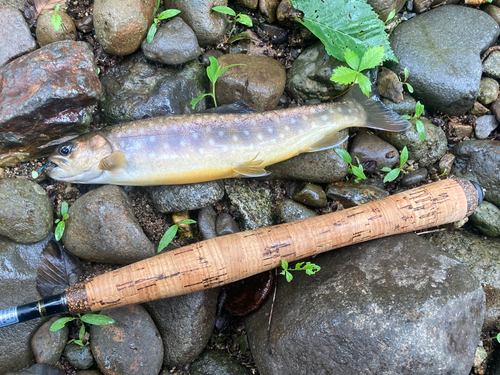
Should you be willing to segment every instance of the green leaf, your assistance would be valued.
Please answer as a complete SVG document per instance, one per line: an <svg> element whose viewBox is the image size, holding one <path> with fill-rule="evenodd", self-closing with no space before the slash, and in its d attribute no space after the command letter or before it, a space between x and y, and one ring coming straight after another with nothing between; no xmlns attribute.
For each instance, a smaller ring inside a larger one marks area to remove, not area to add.
<svg viewBox="0 0 500 375"><path fill-rule="evenodd" d="M206 96L212 96L212 93L204 93L206 94L201 94L199 97L192 99L190 103L192 107L193 110L196 105L197 105L200 100L201 100Z"/></svg>
<svg viewBox="0 0 500 375"><path fill-rule="evenodd" d="M408 159L408 150L406 146L405 145L401 152L400 158L400 162L401 168L405 165Z"/></svg>
<svg viewBox="0 0 500 375"><path fill-rule="evenodd" d="M321 270L321 267L313 263L307 262L305 266L304 265L304 270L305 270L307 275L312 275L316 273Z"/></svg>
<svg viewBox="0 0 500 375"><path fill-rule="evenodd" d="M360 60L357 54L352 51L348 48L346 48L344 54L345 60L349 67L356 71L359 71Z"/></svg>
<svg viewBox="0 0 500 375"><path fill-rule="evenodd" d="M55 232L55 240L58 241L62 238L64 232L65 226L65 222L63 221L59 221L57 224Z"/></svg>
<svg viewBox="0 0 500 375"><path fill-rule="evenodd" d="M290 272L286 271L285 275L286 279L287 282L291 282L293 278L293 276Z"/></svg>
<svg viewBox="0 0 500 375"><path fill-rule="evenodd" d="M499 341L500 343L500 333L498 333L497 336L497 341Z"/></svg>
<svg viewBox="0 0 500 375"><path fill-rule="evenodd" d="M344 49L348 48L361 56L372 46L384 46L384 60L398 61L391 49L385 29L385 24L378 17L370 5L363 1L343 0L291 0L293 7L303 12L304 16L303 20L296 19L324 43L328 53L339 60L344 61Z"/></svg>
<svg viewBox="0 0 500 375"><path fill-rule="evenodd" d="M411 119L411 116L407 115L402 115L403 118L407 119Z"/></svg>
<svg viewBox="0 0 500 375"><path fill-rule="evenodd" d="M215 57L211 56L209 58L210 62L210 64L206 69L209 80L214 84L215 84L217 77L217 73L218 73L220 69L218 61Z"/></svg>
<svg viewBox="0 0 500 375"><path fill-rule="evenodd" d="M105 325L114 324L115 320L107 316L99 314L92 314L88 313L90 314L85 314L81 316L81 320L86 323L94 325L100 325L98 326Z"/></svg>
<svg viewBox="0 0 500 375"><path fill-rule="evenodd" d="M157 24L156 22L152 24L148 32L147 37L147 43L150 44L151 44L153 40L157 30Z"/></svg>
<svg viewBox="0 0 500 375"><path fill-rule="evenodd" d="M57 224L61 221L60 219L56 219L54 223Z"/></svg>
<svg viewBox="0 0 500 375"><path fill-rule="evenodd" d="M422 142L426 141L425 140L426 135L425 133L425 129L424 125L422 121L417 119L416 122L416 129L419 136Z"/></svg>
<svg viewBox="0 0 500 375"><path fill-rule="evenodd" d="M64 317L56 320L51 326L49 330L50 332L54 332L59 330L63 328L67 322L73 321L76 318L70 317Z"/></svg>
<svg viewBox="0 0 500 375"><path fill-rule="evenodd" d="M400 168L396 168L392 170L385 176L383 181L384 183L394 181L399 175L401 171L401 169Z"/></svg>
<svg viewBox="0 0 500 375"><path fill-rule="evenodd" d="M223 14L227 14L232 16L236 16L236 14L234 10L226 6L216 6L212 8L212 10Z"/></svg>
<svg viewBox="0 0 500 375"><path fill-rule="evenodd" d="M409 72L407 68L405 66L404 71L405 82L407 80L409 76Z"/></svg>
<svg viewBox="0 0 500 375"><path fill-rule="evenodd" d="M36 171L32 171L31 174L33 179L37 179L38 177L38 172Z"/></svg>
<svg viewBox="0 0 500 375"><path fill-rule="evenodd" d="M364 70L373 68L381 64L384 58L384 47L381 46L377 47L372 47L367 50L362 57L360 64L359 71L364 71Z"/></svg>
<svg viewBox="0 0 500 375"><path fill-rule="evenodd" d="M82 340L83 340L85 333L85 327L83 323L82 322L79 332L79 339Z"/></svg>
<svg viewBox="0 0 500 375"><path fill-rule="evenodd" d="M235 18L236 22L238 22L249 27L252 27L253 25L252 20L248 15L242 14L237 14L239 15Z"/></svg>
<svg viewBox="0 0 500 375"><path fill-rule="evenodd" d="M409 93L413 93L414 91L413 87L408 83L405 83L405 84L407 88Z"/></svg>
<svg viewBox="0 0 500 375"><path fill-rule="evenodd" d="M423 114L424 109L424 105L421 104L418 100L415 106L415 117L418 118Z"/></svg>
<svg viewBox="0 0 500 375"><path fill-rule="evenodd" d="M247 39L251 39L249 34L244 32L239 34L238 34L232 37L228 40L229 45L230 44L238 40Z"/></svg>
<svg viewBox="0 0 500 375"><path fill-rule="evenodd" d="M158 18L157 16L158 20L163 20L174 17L180 13L182 11L175 9L168 9L159 14Z"/></svg>
<svg viewBox="0 0 500 375"><path fill-rule="evenodd" d="M344 66L339 66L341 67L336 68L333 73L330 79L335 82L337 82L341 84L349 84L353 83L357 75L359 73L349 68Z"/></svg>
<svg viewBox="0 0 500 375"><path fill-rule="evenodd" d="M394 8L389 14L385 22L387 23L389 21L394 18L395 14L396 14L396 10Z"/></svg>
<svg viewBox="0 0 500 375"><path fill-rule="evenodd" d="M358 74L357 80L360 88L363 93L364 94L368 97L369 97L371 90L371 83L368 77L360 73Z"/></svg>
<svg viewBox="0 0 500 375"><path fill-rule="evenodd" d="M216 79L217 80L222 74L226 72L229 68L237 66L244 66L247 64L233 64L226 66L221 69L217 72Z"/></svg>
<svg viewBox="0 0 500 375"><path fill-rule="evenodd" d="M165 233L160 240L157 252L161 252L163 249L169 245L175 236L178 230L178 226L176 225L172 225Z"/></svg>
<svg viewBox="0 0 500 375"><path fill-rule="evenodd" d="M356 156L356 160L358 161L358 166L352 165L352 171L354 175L360 179L366 179L366 177L364 173L363 167L360 162L359 164L359 160Z"/></svg>
<svg viewBox="0 0 500 375"><path fill-rule="evenodd" d="M62 218L63 221L68 219L69 217L69 215L68 214L64 214Z"/></svg>
<svg viewBox="0 0 500 375"><path fill-rule="evenodd" d="M157 3L155 10L156 11L152 14L156 14L160 6L160 0L158 0Z"/></svg>
<svg viewBox="0 0 500 375"><path fill-rule="evenodd" d="M350 164L352 161L352 159L350 155L346 150L338 148L335 148L334 150L339 157L347 163Z"/></svg>
<svg viewBox="0 0 500 375"><path fill-rule="evenodd" d="M83 340L73 340L74 343L80 346L84 346L83 342L81 341Z"/></svg>
<svg viewBox="0 0 500 375"><path fill-rule="evenodd" d="M301 266L305 263L303 262L299 262L295 264L295 268L293 269L298 270L302 270Z"/></svg>
<svg viewBox="0 0 500 375"><path fill-rule="evenodd" d="M187 219L183 220L178 223L177 224L177 225L186 224L192 224L196 223L196 221L191 219Z"/></svg>
<svg viewBox="0 0 500 375"><path fill-rule="evenodd" d="M53 26L55 31L59 31L62 25L62 20L59 14L57 14L57 12L58 6L56 6L55 12L52 17L51 22L52 26ZM59 5L58 3L57 5Z"/></svg>
<svg viewBox="0 0 500 375"><path fill-rule="evenodd" d="M62 216L67 215L68 211L68 203L64 201L63 201L61 205L61 210L60 208L61 214ZM63 220L65 220L64 218Z"/></svg>
<svg viewBox="0 0 500 375"><path fill-rule="evenodd" d="M285 272L285 270L288 270L288 262L285 260L281 260L281 266Z"/></svg>
<svg viewBox="0 0 500 375"><path fill-rule="evenodd" d="M380 170L383 172L390 172L392 169L389 167L384 167Z"/></svg>

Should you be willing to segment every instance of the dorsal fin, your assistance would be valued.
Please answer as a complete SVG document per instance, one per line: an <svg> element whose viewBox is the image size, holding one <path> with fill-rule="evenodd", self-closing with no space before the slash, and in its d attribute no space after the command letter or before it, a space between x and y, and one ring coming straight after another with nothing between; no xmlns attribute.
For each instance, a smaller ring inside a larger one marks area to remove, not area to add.
<svg viewBox="0 0 500 375"><path fill-rule="evenodd" d="M124 152L120 150L113 151L109 156L102 159L99 164L99 169L104 171L115 172L123 169L126 167L127 163L126 157Z"/></svg>

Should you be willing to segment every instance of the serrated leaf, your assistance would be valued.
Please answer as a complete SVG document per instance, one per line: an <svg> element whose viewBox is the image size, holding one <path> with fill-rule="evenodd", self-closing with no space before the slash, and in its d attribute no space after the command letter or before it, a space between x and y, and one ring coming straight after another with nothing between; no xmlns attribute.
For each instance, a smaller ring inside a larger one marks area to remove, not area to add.
<svg viewBox="0 0 500 375"><path fill-rule="evenodd" d="M373 68L377 66L382 63L384 56L384 47L380 46L378 47L372 47L367 50L362 57L360 64L359 71L364 71L364 70Z"/></svg>
<svg viewBox="0 0 500 375"><path fill-rule="evenodd" d="M216 6L211 9L219 13L226 14L233 16L236 16L236 14L234 10L226 6Z"/></svg>
<svg viewBox="0 0 500 375"><path fill-rule="evenodd" d="M426 141L425 140L426 135L425 132L425 128L423 122L419 120L416 120L416 129L419 136L422 142Z"/></svg>
<svg viewBox="0 0 500 375"><path fill-rule="evenodd" d="M408 159L408 150L406 146L405 145L401 152L400 159L400 164L402 168L406 163Z"/></svg>
<svg viewBox="0 0 500 375"><path fill-rule="evenodd" d="M67 322L74 320L76 318L70 317L64 317L56 320L51 326L49 330L50 332L54 332L59 330L63 328Z"/></svg>
<svg viewBox="0 0 500 375"><path fill-rule="evenodd" d="M153 40L157 30L157 23L153 23L150 28L147 35L147 43L150 44L151 44Z"/></svg>
<svg viewBox="0 0 500 375"><path fill-rule="evenodd" d="M65 226L65 222L63 221L59 221L57 224L55 232L55 240L58 241L62 238L64 232Z"/></svg>
<svg viewBox="0 0 500 375"><path fill-rule="evenodd" d="M157 16L158 20L163 20L174 17L180 13L181 13L181 11L176 9L168 9L159 14L158 18Z"/></svg>
<svg viewBox="0 0 500 375"><path fill-rule="evenodd" d="M415 117L418 118L423 114L424 109L424 105L421 104L418 100L415 106Z"/></svg>
<svg viewBox="0 0 500 375"><path fill-rule="evenodd" d="M360 60L357 54L349 49L350 48L346 48L344 55L346 63L350 66L349 67L356 71L359 71Z"/></svg>
<svg viewBox="0 0 500 375"><path fill-rule="evenodd" d="M62 20L59 14L55 13L54 13L53 17L52 15L51 23L55 31L59 31L62 25Z"/></svg>
<svg viewBox="0 0 500 375"><path fill-rule="evenodd" d="M339 157L347 163L350 164L352 161L352 159L350 155L347 150L336 148L334 150Z"/></svg>
<svg viewBox="0 0 500 375"><path fill-rule="evenodd" d="M169 245L175 236L178 230L178 226L176 225L172 225L165 233L160 240L157 252L161 252L163 249Z"/></svg>
<svg viewBox="0 0 500 375"><path fill-rule="evenodd" d="M81 320L86 323L94 325L105 325L114 324L115 322L113 319L107 316L99 314L86 314L81 316Z"/></svg>
<svg viewBox="0 0 500 375"><path fill-rule="evenodd" d="M252 19L247 15L243 14L239 14L236 18L236 21L240 23L249 27L251 27L253 26Z"/></svg>
<svg viewBox="0 0 500 375"><path fill-rule="evenodd" d="M360 73L359 72L357 79L357 81L362 92L368 97L369 97L371 90L371 83L368 77Z"/></svg>
<svg viewBox="0 0 500 375"><path fill-rule="evenodd" d="M384 183L394 181L399 175L401 171L401 169L400 168L396 168L392 170L385 176L383 181Z"/></svg>
<svg viewBox="0 0 500 375"><path fill-rule="evenodd" d="M326 49L329 54L339 60L344 61L344 49L348 48L361 56L372 46L384 46L384 60L398 61L391 49L385 29L385 24L378 17L370 5L363 1L343 0L332 0L328 1L318 0L291 0L293 7L304 13L304 19L298 21L306 27L325 44Z"/></svg>
<svg viewBox="0 0 500 375"><path fill-rule="evenodd" d="M330 79L335 82L337 82L341 84L345 84L347 85L353 83L358 73L350 68L343 66L339 66L341 67L336 68L333 73Z"/></svg>
<svg viewBox="0 0 500 375"><path fill-rule="evenodd" d="M210 62L210 64L206 69L207 75L210 81L211 81L214 85L217 78L217 73L218 73L220 69L218 61L215 57L211 56L209 58Z"/></svg>

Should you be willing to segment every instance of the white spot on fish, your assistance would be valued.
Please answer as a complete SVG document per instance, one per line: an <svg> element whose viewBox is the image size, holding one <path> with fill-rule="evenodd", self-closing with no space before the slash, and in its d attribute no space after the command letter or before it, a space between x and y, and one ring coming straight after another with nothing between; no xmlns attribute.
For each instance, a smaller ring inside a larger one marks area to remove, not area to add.
<svg viewBox="0 0 500 375"><path fill-rule="evenodd" d="M214 144L215 146L215 141L212 139L210 139L209 142L209 144L213 146Z"/></svg>
<svg viewBox="0 0 500 375"><path fill-rule="evenodd" d="M349 107L348 112L350 115L352 112L352 111Z"/></svg>
<svg viewBox="0 0 500 375"><path fill-rule="evenodd" d="M259 132L257 136L259 140L263 140L264 136L263 138L263 135L260 133Z"/></svg>
<svg viewBox="0 0 500 375"><path fill-rule="evenodd" d="M304 115L304 116L301 117L303 121L307 121L308 119L308 117Z"/></svg>
<svg viewBox="0 0 500 375"><path fill-rule="evenodd" d="M129 135L132 133L132 130L130 129L125 132Z"/></svg>
<svg viewBox="0 0 500 375"><path fill-rule="evenodd" d="M238 137L235 135L233 135L232 138L233 141L236 142L238 141Z"/></svg>
<svg viewBox="0 0 500 375"><path fill-rule="evenodd" d="M248 130L244 130L243 132L246 136L250 136L248 135L250 134Z"/></svg>
<svg viewBox="0 0 500 375"><path fill-rule="evenodd" d="M291 130L290 129L290 128L287 124L284 129L287 131Z"/></svg>
<svg viewBox="0 0 500 375"><path fill-rule="evenodd" d="M178 125L174 125L173 128L174 131L178 131L179 130L179 126Z"/></svg>
<svg viewBox="0 0 500 375"><path fill-rule="evenodd" d="M227 152L228 151L228 147L225 145L224 144L222 148L223 152Z"/></svg>
<svg viewBox="0 0 500 375"><path fill-rule="evenodd" d="M211 133L212 132L212 128L210 127L206 127L205 130L207 133Z"/></svg>
<svg viewBox="0 0 500 375"><path fill-rule="evenodd" d="M189 123L185 123L183 124L184 128L187 128L191 125Z"/></svg>
<svg viewBox="0 0 500 375"><path fill-rule="evenodd" d="M330 109L329 112L330 114L334 114L334 110L332 109ZM339 107L339 112L342 112L340 108Z"/></svg>
<svg viewBox="0 0 500 375"><path fill-rule="evenodd" d="M339 111L337 112L342 113L343 111L342 107L340 107L336 109ZM331 108L330 113L333 113L333 109L332 110Z"/></svg>
<svg viewBox="0 0 500 375"><path fill-rule="evenodd" d="M252 126L256 126L256 122L254 119L251 123Z"/></svg>
<svg viewBox="0 0 500 375"><path fill-rule="evenodd" d="M327 115L323 115L322 117L321 115L321 119L324 121L327 121L328 120L328 116Z"/></svg>
<svg viewBox="0 0 500 375"><path fill-rule="evenodd" d="M218 132L219 136L222 136L220 137L224 136L224 131L220 131Z"/></svg>
<svg viewBox="0 0 500 375"><path fill-rule="evenodd" d="M295 124L296 122L296 120L292 118L291 120L290 118L290 124Z"/></svg>
<svg viewBox="0 0 500 375"><path fill-rule="evenodd" d="M270 127L268 127L267 130L271 135L273 133L273 129Z"/></svg>
<svg viewBox="0 0 500 375"><path fill-rule="evenodd" d="M144 129L142 127L139 131L140 134L143 134L144 133Z"/></svg>
<svg viewBox="0 0 500 375"><path fill-rule="evenodd" d="M285 136L283 133L280 133L279 136L282 140Z"/></svg>
<svg viewBox="0 0 500 375"><path fill-rule="evenodd" d="M181 147L184 147L186 144L184 140L181 140L179 143Z"/></svg>
<svg viewBox="0 0 500 375"><path fill-rule="evenodd" d="M195 133L195 131L192 135L193 139L195 139L195 141L198 137L198 133Z"/></svg>
<svg viewBox="0 0 500 375"><path fill-rule="evenodd" d="M201 119L203 118L198 118L196 121L197 124L201 124L203 120Z"/></svg>
<svg viewBox="0 0 500 375"><path fill-rule="evenodd" d="M168 143L164 143L163 146L164 149L168 149L169 147Z"/></svg>
<svg viewBox="0 0 500 375"><path fill-rule="evenodd" d="M162 131L165 132L167 131L167 126L162 126Z"/></svg>
<svg viewBox="0 0 500 375"><path fill-rule="evenodd" d="M205 150L202 148L200 148L199 151L200 154L204 154Z"/></svg>
<svg viewBox="0 0 500 375"><path fill-rule="evenodd" d="M156 158L156 154L153 152L152 151L149 155L150 158Z"/></svg>

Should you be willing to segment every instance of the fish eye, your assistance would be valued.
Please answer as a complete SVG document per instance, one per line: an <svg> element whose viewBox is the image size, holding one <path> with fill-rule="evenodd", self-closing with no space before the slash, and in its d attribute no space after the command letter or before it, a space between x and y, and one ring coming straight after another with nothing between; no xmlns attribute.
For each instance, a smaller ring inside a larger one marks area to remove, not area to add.
<svg viewBox="0 0 500 375"><path fill-rule="evenodd" d="M65 156L69 155L72 149L70 145L62 145L59 150L59 153L64 156Z"/></svg>

